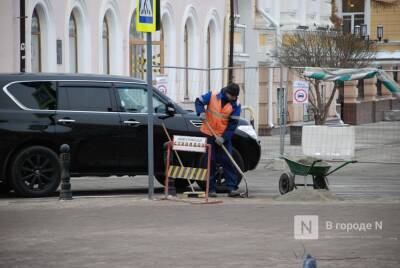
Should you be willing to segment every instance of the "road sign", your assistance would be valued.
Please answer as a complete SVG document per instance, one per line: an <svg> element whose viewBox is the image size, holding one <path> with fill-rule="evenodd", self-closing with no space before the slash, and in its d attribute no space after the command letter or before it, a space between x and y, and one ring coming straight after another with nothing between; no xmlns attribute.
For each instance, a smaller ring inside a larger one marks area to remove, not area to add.
<svg viewBox="0 0 400 268"><path fill-rule="evenodd" d="M155 32L156 30L156 13L157 15L156 6L156 0L137 0L137 10L140 12L137 12L136 19L137 31L140 32Z"/></svg>
<svg viewBox="0 0 400 268"><path fill-rule="evenodd" d="M166 75L160 75L156 76L156 85L155 87L160 91L166 95L167 95L168 89L168 76Z"/></svg>
<svg viewBox="0 0 400 268"><path fill-rule="evenodd" d="M303 104L308 103L308 98L309 86L308 82L304 81L294 81L293 84L293 103Z"/></svg>
<svg viewBox="0 0 400 268"><path fill-rule="evenodd" d="M205 137L184 136L174 135L173 140L173 150L183 151L198 152L205 152L206 150L207 141Z"/></svg>

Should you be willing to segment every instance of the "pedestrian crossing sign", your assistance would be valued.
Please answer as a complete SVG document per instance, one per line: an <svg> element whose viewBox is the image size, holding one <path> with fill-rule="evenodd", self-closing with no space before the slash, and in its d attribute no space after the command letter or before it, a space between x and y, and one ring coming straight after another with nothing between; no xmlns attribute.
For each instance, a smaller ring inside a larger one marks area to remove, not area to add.
<svg viewBox="0 0 400 268"><path fill-rule="evenodd" d="M156 11L157 13L156 8L156 0L137 0L136 24L137 29L135 29L139 32L155 32L156 30Z"/></svg>

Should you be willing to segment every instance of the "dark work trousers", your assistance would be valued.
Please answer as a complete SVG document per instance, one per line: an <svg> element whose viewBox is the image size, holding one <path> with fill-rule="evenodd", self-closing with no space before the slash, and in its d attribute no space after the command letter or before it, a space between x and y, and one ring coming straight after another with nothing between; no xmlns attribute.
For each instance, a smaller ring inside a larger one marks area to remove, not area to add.
<svg viewBox="0 0 400 268"><path fill-rule="evenodd" d="M211 172L210 177L209 192L216 192L216 169L215 164L218 163L223 167L224 177L226 181L227 185L229 191L236 190L237 188L237 176L235 168L226 154L222 148L222 147L215 143L215 138L210 136L206 135L208 144L212 145L211 160ZM224 142L224 145L230 154L232 155L232 144L230 140Z"/></svg>

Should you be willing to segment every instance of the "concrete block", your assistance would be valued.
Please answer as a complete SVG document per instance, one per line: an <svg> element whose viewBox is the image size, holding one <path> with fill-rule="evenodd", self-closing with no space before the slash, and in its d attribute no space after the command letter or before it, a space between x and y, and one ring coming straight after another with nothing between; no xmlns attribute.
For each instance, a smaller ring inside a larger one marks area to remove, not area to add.
<svg viewBox="0 0 400 268"><path fill-rule="evenodd" d="M302 150L304 155L319 158L326 160L337 160L350 159L354 158L355 148L355 131L353 126L346 125L336 126L325 125L323 126L303 126L302 141Z"/></svg>
<svg viewBox="0 0 400 268"><path fill-rule="evenodd" d="M384 114L384 121L400 121L400 110L393 110L389 111L385 111Z"/></svg>

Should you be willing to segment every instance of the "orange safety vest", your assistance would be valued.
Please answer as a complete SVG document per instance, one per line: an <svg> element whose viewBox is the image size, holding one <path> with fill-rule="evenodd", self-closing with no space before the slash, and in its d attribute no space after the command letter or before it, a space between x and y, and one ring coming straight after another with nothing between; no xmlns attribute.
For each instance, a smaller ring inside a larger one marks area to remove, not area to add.
<svg viewBox="0 0 400 268"><path fill-rule="evenodd" d="M206 119L216 134L218 136L222 136L228 125L229 118L233 111L233 107L232 107L231 103L227 103L222 109L221 100L217 98L218 91L213 91L208 105L205 113L206 115ZM203 123L200 129L201 132L210 136L213 136L212 132L209 129L207 125Z"/></svg>

